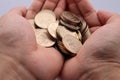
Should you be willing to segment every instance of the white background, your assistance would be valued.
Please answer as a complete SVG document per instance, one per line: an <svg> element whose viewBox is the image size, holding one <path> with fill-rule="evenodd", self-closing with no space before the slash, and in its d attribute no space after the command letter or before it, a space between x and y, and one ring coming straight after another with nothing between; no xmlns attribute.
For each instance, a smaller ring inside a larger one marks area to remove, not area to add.
<svg viewBox="0 0 120 80"><path fill-rule="evenodd" d="M120 0L90 0L91 4L92 3L96 10L102 10L100 9L104 10L107 10L112 12L119 13L120 15ZM25 6L29 7L31 5L32 1L33 0L0 0L0 17L2 15L14 7L19 6Z"/></svg>

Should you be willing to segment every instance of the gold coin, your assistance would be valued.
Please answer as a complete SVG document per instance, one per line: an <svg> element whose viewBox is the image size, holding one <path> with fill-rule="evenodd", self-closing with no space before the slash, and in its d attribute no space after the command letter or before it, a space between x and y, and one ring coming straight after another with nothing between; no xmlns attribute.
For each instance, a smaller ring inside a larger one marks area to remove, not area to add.
<svg viewBox="0 0 120 80"><path fill-rule="evenodd" d="M82 45L82 43L76 38L70 35L66 35L62 40L63 43L66 49L70 52L76 54L80 49Z"/></svg>
<svg viewBox="0 0 120 80"><path fill-rule="evenodd" d="M77 37L81 42L82 40L82 35L80 31L78 29L77 33Z"/></svg>
<svg viewBox="0 0 120 80"><path fill-rule="evenodd" d="M86 27L83 33L81 33L83 37L85 34L89 29L88 25L86 25Z"/></svg>
<svg viewBox="0 0 120 80"><path fill-rule="evenodd" d="M68 34L73 36L76 37L77 37L77 33L75 31L71 31L66 28L67 27L62 26L58 26L57 31L58 36L61 38L62 38L67 35L68 35Z"/></svg>
<svg viewBox="0 0 120 80"><path fill-rule="evenodd" d="M80 22L80 20L78 16L68 11L64 11L61 15L60 17L63 21L72 25L77 26Z"/></svg>
<svg viewBox="0 0 120 80"><path fill-rule="evenodd" d="M47 30L45 29L36 29L35 31L37 42L40 46L46 47L50 47L54 45L55 44L55 40L51 38Z"/></svg>
<svg viewBox="0 0 120 80"><path fill-rule="evenodd" d="M57 45L61 52L65 54L70 54L70 53L64 46L62 42L63 41L57 41Z"/></svg>
<svg viewBox="0 0 120 80"><path fill-rule="evenodd" d="M72 56L71 57L76 55L76 54L69 52L64 46L62 42L63 41L58 41L57 44L60 51L64 54L68 56Z"/></svg>
<svg viewBox="0 0 120 80"><path fill-rule="evenodd" d="M81 17L80 19L81 19L82 26L81 24L80 28L80 32L83 33L84 33L85 30L87 25L86 21Z"/></svg>
<svg viewBox="0 0 120 80"><path fill-rule="evenodd" d="M47 29L48 29L49 34L54 38L57 39L57 35L56 31L59 23L58 22L58 21L55 22L50 24Z"/></svg>
<svg viewBox="0 0 120 80"><path fill-rule="evenodd" d="M43 10L39 12L35 17L35 23L38 27L43 28L43 29L48 27L50 24L55 22L56 21L56 17L54 12L50 10Z"/></svg>
<svg viewBox="0 0 120 80"><path fill-rule="evenodd" d="M83 33L83 37L82 41L83 43L89 38L91 34L88 26L87 27L87 28L84 34Z"/></svg>
<svg viewBox="0 0 120 80"><path fill-rule="evenodd" d="M32 19L28 20L30 24L31 24L35 31L36 39L37 43L41 46L46 47L51 47L53 46L59 50L60 52L65 54L65 57L74 56L77 54L80 49L82 45L82 43L83 43L89 38L90 34L90 32L88 26L86 22L81 15L81 17L79 17L72 13L68 11L63 12L60 16L60 18L57 22L56 17L56 16L54 12L50 10L44 9L46 10L41 10L35 17L35 19Z"/></svg>
<svg viewBox="0 0 120 80"><path fill-rule="evenodd" d="M71 30L79 30L81 28L79 26L75 26L67 23L61 20L60 19L60 24Z"/></svg>

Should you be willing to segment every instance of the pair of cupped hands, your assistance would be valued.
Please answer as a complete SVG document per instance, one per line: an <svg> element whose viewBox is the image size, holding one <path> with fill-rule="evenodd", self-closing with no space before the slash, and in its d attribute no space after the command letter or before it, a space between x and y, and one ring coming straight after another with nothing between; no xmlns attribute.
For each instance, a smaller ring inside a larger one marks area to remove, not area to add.
<svg viewBox="0 0 120 80"><path fill-rule="evenodd" d="M92 6L89 1L90 0L34 0L32 4L28 9L28 10L24 7L18 7L11 10L7 13L4 15L0 17L0 55L9 57L9 59L17 62L20 66L24 67L25 71L26 72L22 75L27 74L27 79L25 80L37 80L35 79L42 80L54 80L58 76L63 80L86 80L92 76L98 76L99 70L102 70L103 68L107 68L111 66L119 65L120 59L120 15L112 13L105 11L96 11ZM90 28L90 30L92 34L82 47L75 57L65 61L63 57L56 49L52 48L45 48L38 45L36 41L35 34L33 29L27 20L28 19L32 19L41 9L49 9L54 11L58 18L63 11L67 10L72 12L79 16L83 16ZM98 80L100 79L96 79L94 80Z"/></svg>

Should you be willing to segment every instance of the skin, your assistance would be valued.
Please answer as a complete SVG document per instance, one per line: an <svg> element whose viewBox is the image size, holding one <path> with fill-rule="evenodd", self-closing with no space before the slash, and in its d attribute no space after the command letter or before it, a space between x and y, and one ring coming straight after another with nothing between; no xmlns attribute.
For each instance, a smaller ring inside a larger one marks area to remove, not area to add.
<svg viewBox="0 0 120 80"><path fill-rule="evenodd" d="M96 11L92 6L89 1L89 0L38 0L34 0L32 4L28 10L24 7L15 8L0 18L0 54L1 56L0 61L4 63L3 61L7 61L5 62L10 64L6 65L5 65L1 67L0 68L0 73L3 73L2 70L6 70L5 66L9 65L13 68L9 67L11 71L7 71L10 72L15 68L12 66L21 67L22 68L17 68L26 76L21 76L20 79L25 80L54 80L59 74L62 80L105 80L118 80L120 75L119 76L120 71L119 70L120 66L119 64L120 54L119 56L120 50L119 51L120 43L120 34L119 36L120 28L119 30L120 22L120 15L104 11L100 11L96 12ZM58 51L53 48L45 48L41 47L36 43L34 30L27 20L28 19L33 19L36 14L43 9L49 9L54 11L57 16L58 17L64 10L68 10L78 15L79 16L83 16L86 21L90 27L92 34L89 39L88 39L80 50L77 56L74 57L64 62L64 58L60 54ZM19 76L19 72L20 71L16 72L18 78ZM0 79L3 80L2 76L0 76ZM7 77L8 76L10 75L6 73ZM16 80L15 77L14 80Z"/></svg>
<svg viewBox="0 0 120 80"><path fill-rule="evenodd" d="M101 75L103 74L108 75L116 74L120 74L119 70L120 52L119 48L120 46L120 37L119 33L120 31L119 27L120 23L120 15L104 11L98 11L97 13L88 0L68 0L69 2L69 10L73 12L75 12L75 14L81 14L84 18L90 27L92 34L89 39L88 39L80 50L77 56L65 62L64 67L61 74L62 80L100 80L118 80L119 78L119 77L114 75L113 79L112 77L111 79L109 75L108 78L110 79L106 79L106 76ZM118 68L116 72L110 70L110 67L113 66L112 68L113 70L116 69L117 66ZM107 68L109 72L110 71L112 71L107 73ZM76 12L75 10L76 8Z"/></svg>
<svg viewBox="0 0 120 80"><path fill-rule="evenodd" d="M40 10L45 9L49 9L54 11L57 17L65 10L66 6L66 1L64 0L33 0L33 2L31 6L30 6L26 15L26 18L30 19L35 17L35 16Z"/></svg>
<svg viewBox="0 0 120 80"><path fill-rule="evenodd" d="M35 79L44 80L52 80L56 78L60 71L62 67L63 63L63 58L57 50L53 48L45 48L38 46L38 44L36 42L34 30L25 17L25 16L27 13L27 12L26 8L22 7L18 7L20 8L16 8L10 11L6 14L0 18L0 54L11 57L13 59L15 59L11 61L15 61L21 64L19 65L22 66L28 70L32 75ZM27 79L23 79L21 80L25 80ZM54 66L53 64L54 62ZM4 66L3 67L4 69Z"/></svg>

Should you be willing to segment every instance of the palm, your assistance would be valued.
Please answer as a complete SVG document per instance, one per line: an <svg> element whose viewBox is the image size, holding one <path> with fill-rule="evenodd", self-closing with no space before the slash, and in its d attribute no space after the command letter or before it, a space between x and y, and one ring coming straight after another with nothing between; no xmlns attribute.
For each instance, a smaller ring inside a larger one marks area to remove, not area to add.
<svg viewBox="0 0 120 80"><path fill-rule="evenodd" d="M114 18L119 16L113 16L113 14L105 12L96 12L91 5L88 0L67 0L68 6L68 10L78 15L82 15L90 27L91 31L94 32L90 37L85 43L79 52L77 56L67 61L66 62L65 64L61 75L63 80L86 80L85 78L90 75L87 71L92 71L95 67L99 67L103 62L104 61L106 62L110 60L119 61L115 59L119 58L119 54L118 53L120 52L118 48L120 47L120 39L117 37L120 37L118 32L120 31L118 25L120 25L119 23L115 23L119 21L115 21L114 22ZM114 27L111 25L115 25ZM117 58L115 56L116 55L117 55ZM110 20L112 20L113 18L113 21ZM116 52L116 54L114 53ZM84 74L85 72L85 76ZM78 2L75 2L76 1Z"/></svg>
<svg viewBox="0 0 120 80"><path fill-rule="evenodd" d="M26 68L32 72L35 76L36 77L43 80L52 80L56 78L59 73L63 63L63 59L59 52L52 48L45 48L38 46L38 44L36 42L35 35L34 31L32 27L27 20L23 17L25 12L22 8L21 11L19 11L16 9L14 9L7 14L2 17L1 16L0 22L1 26L0 33L0 52L4 54L4 55L8 55L16 60L20 61Z"/></svg>
<svg viewBox="0 0 120 80"><path fill-rule="evenodd" d="M27 62L31 64L30 65L34 63L36 61L38 62L36 62L37 64L35 66L33 65L29 67L33 67L31 68L35 70L33 71L39 78L42 77L41 79L47 80L51 80L55 79L56 75L57 77L63 65L63 60L62 55L58 54L60 53L55 50L56 49L50 48L43 48L39 47L37 51L33 52L34 55L31 56L30 54L29 58L30 60L32 56L32 59L34 56L35 60L34 58L35 61ZM34 0L32 4L28 10L27 15L26 13L26 18L29 19L33 19L38 12L43 9L49 9L55 12L55 13L58 19L59 17L59 16L65 9L65 0ZM40 53L38 54L34 54L35 53ZM43 49L42 50L42 51L39 50Z"/></svg>
<svg viewBox="0 0 120 80"><path fill-rule="evenodd" d="M17 51L21 51L19 53L24 53L29 52L35 50L36 47L35 36L32 28L25 18L24 18L20 15L16 13L13 13L12 11L10 12L2 17L1 16L1 21L0 21L2 25L1 26L0 32L1 38L0 37L1 52L6 53L6 54L14 52L13 54L9 54L11 55L16 54ZM14 56L17 58L18 56L19 55ZM22 55L24 54L20 54Z"/></svg>
<svg viewBox="0 0 120 80"><path fill-rule="evenodd" d="M54 78L59 74L60 70L61 69L63 64L63 60L62 55L59 54L55 49L51 48L47 49L47 48L38 48L40 49L36 51L38 53L39 52L39 54L33 55L39 59L35 59L35 61L34 62L33 60L31 64L35 62L36 60L40 62L36 64L39 64L34 66L33 65L31 66L34 70L35 74L40 77L45 77L40 79L44 79L47 80L45 79L52 80ZM28 10L27 15L26 13L26 18L29 19L31 19L35 17L35 16L40 10L45 9L49 9L55 12L55 13L57 17L58 18L61 13L65 10L65 0L34 0L32 4ZM41 49L42 49L42 52L39 51ZM40 57L37 56L39 55ZM30 57L32 57L31 55ZM44 62L44 66L43 64ZM39 65L41 66L38 66Z"/></svg>

